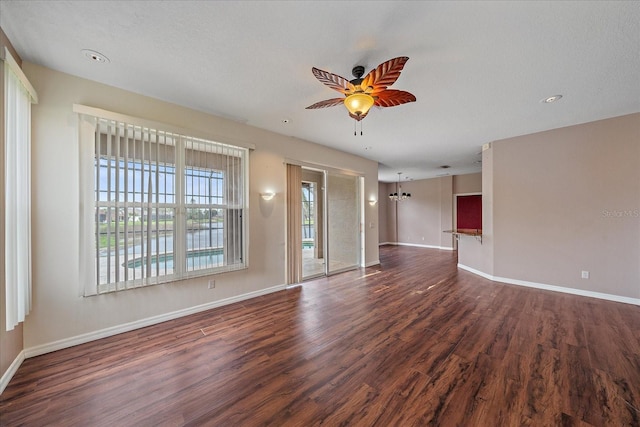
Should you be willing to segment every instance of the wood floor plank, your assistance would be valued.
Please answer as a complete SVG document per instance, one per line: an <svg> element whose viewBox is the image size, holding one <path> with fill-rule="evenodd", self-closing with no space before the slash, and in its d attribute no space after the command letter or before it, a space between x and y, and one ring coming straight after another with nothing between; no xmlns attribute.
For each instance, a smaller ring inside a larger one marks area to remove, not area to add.
<svg viewBox="0 0 640 427"><path fill-rule="evenodd" d="M354 426L640 426L640 307L492 282L457 268L456 253L420 248L385 246L380 248L381 265L306 282L301 286L25 360L0 398L0 426L279 426L349 425Z"/></svg>

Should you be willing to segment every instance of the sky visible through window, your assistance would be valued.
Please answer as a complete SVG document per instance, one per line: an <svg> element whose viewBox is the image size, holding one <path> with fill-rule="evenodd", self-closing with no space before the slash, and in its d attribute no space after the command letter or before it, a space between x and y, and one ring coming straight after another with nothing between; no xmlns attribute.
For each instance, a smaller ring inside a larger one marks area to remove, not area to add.
<svg viewBox="0 0 640 427"><path fill-rule="evenodd" d="M175 204L175 169L174 165L152 164L144 164L140 162L101 158L99 160L99 168L96 168L96 193L99 201L141 202L148 203L150 195L152 203ZM187 168L185 172L185 204L211 205L218 205L223 203L224 195L224 172L209 169Z"/></svg>

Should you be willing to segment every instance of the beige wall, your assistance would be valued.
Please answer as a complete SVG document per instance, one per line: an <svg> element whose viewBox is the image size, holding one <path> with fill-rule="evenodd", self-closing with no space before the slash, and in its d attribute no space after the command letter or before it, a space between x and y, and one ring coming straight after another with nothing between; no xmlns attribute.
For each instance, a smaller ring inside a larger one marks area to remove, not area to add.
<svg viewBox="0 0 640 427"><path fill-rule="evenodd" d="M490 206L490 212L483 211L485 221L492 221L489 227L483 223L486 234L483 241L481 258L471 260L462 259L464 248L460 247L460 262L493 276L573 289L585 293L592 292L634 299L640 299L640 113L493 142L483 157L483 203ZM581 279L582 270L590 272L590 279Z"/></svg>
<svg viewBox="0 0 640 427"><path fill-rule="evenodd" d="M494 219L493 212L493 149L483 150L482 157L482 169L481 178L482 200L482 240L469 236L461 236L457 242L458 258L458 263L463 266L469 267L487 275L492 276L494 271L493 260L493 243L494 239L493 226Z"/></svg>
<svg viewBox="0 0 640 427"><path fill-rule="evenodd" d="M474 174L457 175L453 176L453 193L456 194L482 193L482 173L476 173Z"/></svg>
<svg viewBox="0 0 640 427"><path fill-rule="evenodd" d="M24 341L27 349L111 328L226 299L283 285L285 281L285 158L364 173L365 195L377 193L377 163L304 141L266 131L57 72L26 62L23 69L38 92L40 103L33 110L33 179L34 299L33 310L24 325ZM216 276L215 289L207 289L208 277L87 298L79 297L78 259L78 157L76 116L72 111L73 102L187 128L221 142L245 141L256 146L250 155L249 269ZM378 259L378 210L365 203L365 221L377 224L373 229L365 228L365 263L375 263ZM271 203L261 199L260 194L268 190L277 192Z"/></svg>
<svg viewBox="0 0 640 427"><path fill-rule="evenodd" d="M2 173L0 173L0 216L0 245L2 256L0 256L0 376L4 375L12 363L23 349L23 325L19 324L12 331L6 331L5 274L5 260L4 256L5 238L5 226L4 222L5 214L5 191L4 164L5 140L4 119L5 115L4 108L5 103L4 98L4 63L0 62L2 70L2 81L0 81L0 165L2 165ZM21 65L21 59L16 53L11 44L0 27L0 50L7 46L15 60Z"/></svg>
<svg viewBox="0 0 640 427"><path fill-rule="evenodd" d="M389 219L388 204L390 203L388 197L389 192L386 183L380 182L378 185L378 194L376 198L377 202L376 206L379 214L379 225L378 229L379 233L379 240L380 244L386 243L395 242L395 237L392 237L389 229L393 222Z"/></svg>
<svg viewBox="0 0 640 427"><path fill-rule="evenodd" d="M389 201L381 203L381 207L386 204L386 219L389 226L386 237L388 242L403 244L443 248L452 248L452 236L442 231L452 229L453 219L453 176L447 176L431 179L402 182L402 191L411 193L412 197L408 200L397 202ZM385 188L385 197L396 191L396 183L389 183L380 185L381 190ZM398 220L396 225L396 215Z"/></svg>

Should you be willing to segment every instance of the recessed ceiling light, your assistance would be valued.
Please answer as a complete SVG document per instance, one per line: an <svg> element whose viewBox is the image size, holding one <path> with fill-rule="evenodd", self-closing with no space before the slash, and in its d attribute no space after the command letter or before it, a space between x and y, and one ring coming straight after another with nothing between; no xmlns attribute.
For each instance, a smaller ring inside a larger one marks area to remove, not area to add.
<svg viewBox="0 0 640 427"><path fill-rule="evenodd" d="M544 103L552 103L562 98L563 96L558 94L558 95L551 96L542 100L541 102Z"/></svg>
<svg viewBox="0 0 640 427"><path fill-rule="evenodd" d="M282 122L283 124L287 124L291 121L288 119L283 119Z"/></svg>
<svg viewBox="0 0 640 427"><path fill-rule="evenodd" d="M443 165L441 166L440 167L440 168L445 169L447 169L451 167L450 165Z"/></svg>
<svg viewBox="0 0 640 427"><path fill-rule="evenodd" d="M366 149L364 150L370 150L374 147L370 146L368 146L364 148Z"/></svg>
<svg viewBox="0 0 640 427"><path fill-rule="evenodd" d="M109 58L102 54L96 51L88 49L83 49L81 52L89 59L96 62L103 63L108 63L110 62Z"/></svg>

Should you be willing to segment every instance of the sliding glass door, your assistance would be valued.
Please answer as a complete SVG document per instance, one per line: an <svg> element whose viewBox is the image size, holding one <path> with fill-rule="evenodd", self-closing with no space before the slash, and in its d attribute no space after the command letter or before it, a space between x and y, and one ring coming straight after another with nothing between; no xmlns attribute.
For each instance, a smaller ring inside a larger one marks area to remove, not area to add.
<svg viewBox="0 0 640 427"><path fill-rule="evenodd" d="M321 171L303 168L302 172L301 195L302 235L302 278L303 280L324 275L326 274L326 266L324 254L324 236L325 232L324 219L324 189L325 185L324 181L325 173Z"/></svg>
<svg viewBox="0 0 640 427"><path fill-rule="evenodd" d="M328 274L357 268L360 263L361 206L360 183L361 177L332 172L328 172L327 177L327 236Z"/></svg>
<svg viewBox="0 0 640 427"><path fill-rule="evenodd" d="M361 192L362 178L351 174L299 166L288 164L287 175L287 283L291 284L313 278L360 267L361 257L361 248L362 196Z"/></svg>

